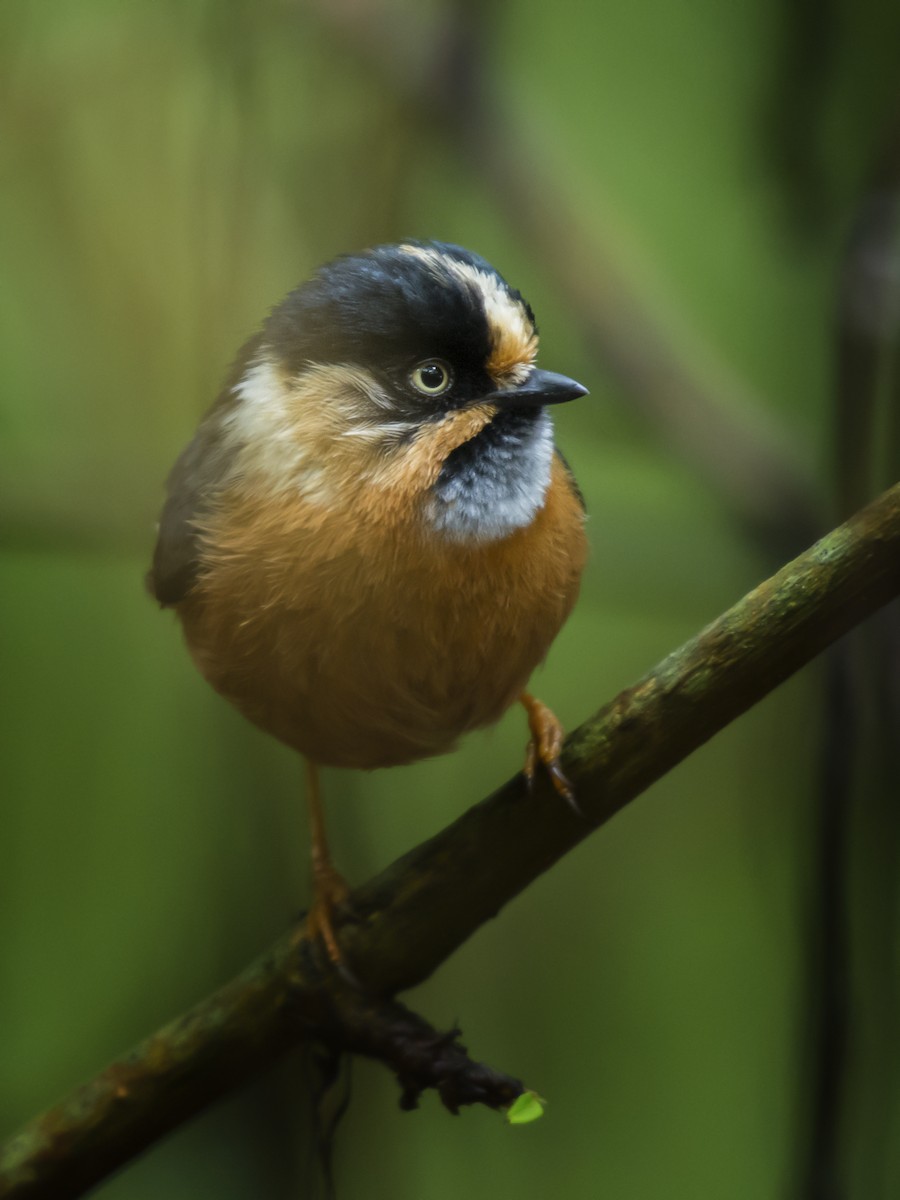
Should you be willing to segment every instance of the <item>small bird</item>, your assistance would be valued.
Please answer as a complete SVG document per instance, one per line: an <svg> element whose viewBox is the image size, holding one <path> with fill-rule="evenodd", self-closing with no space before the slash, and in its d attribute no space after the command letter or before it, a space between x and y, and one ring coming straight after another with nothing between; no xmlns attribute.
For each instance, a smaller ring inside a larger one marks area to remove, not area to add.
<svg viewBox="0 0 900 1200"><path fill-rule="evenodd" d="M518 699L525 707L531 732L524 768L529 781L541 763L561 795L574 802L558 761L563 732L552 712L524 689L575 604L587 549L582 496L554 441L548 406L588 394L582 384L535 366L538 335L531 307L486 260L464 248L437 242L408 242L337 258L288 295L242 349L218 398L170 473L148 587L160 604L176 610L193 658L202 675L249 720L301 754L307 762L314 896L307 925L338 966L342 960L334 913L348 892L328 853L317 767L376 768L403 764L451 750L462 733L494 723Z"/></svg>

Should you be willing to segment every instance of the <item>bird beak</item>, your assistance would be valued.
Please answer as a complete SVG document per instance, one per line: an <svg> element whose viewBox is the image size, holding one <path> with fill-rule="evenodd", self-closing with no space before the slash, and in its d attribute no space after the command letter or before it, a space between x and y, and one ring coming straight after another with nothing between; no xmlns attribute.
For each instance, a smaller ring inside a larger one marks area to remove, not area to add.
<svg viewBox="0 0 900 1200"><path fill-rule="evenodd" d="M588 394L588 389L579 383L563 375L535 368L524 383L513 388L495 391L481 398L481 402L488 402L502 408L511 407L534 407L567 402Z"/></svg>

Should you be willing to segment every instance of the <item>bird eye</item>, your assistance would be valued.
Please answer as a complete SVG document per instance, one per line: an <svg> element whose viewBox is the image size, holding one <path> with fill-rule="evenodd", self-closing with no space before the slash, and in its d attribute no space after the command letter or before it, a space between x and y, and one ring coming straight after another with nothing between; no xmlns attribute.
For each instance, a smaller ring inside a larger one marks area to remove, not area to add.
<svg viewBox="0 0 900 1200"><path fill-rule="evenodd" d="M425 395L434 396L440 395L449 388L451 381L451 373L449 367L444 363L438 360L428 360L417 365L410 374L410 380L414 388Z"/></svg>

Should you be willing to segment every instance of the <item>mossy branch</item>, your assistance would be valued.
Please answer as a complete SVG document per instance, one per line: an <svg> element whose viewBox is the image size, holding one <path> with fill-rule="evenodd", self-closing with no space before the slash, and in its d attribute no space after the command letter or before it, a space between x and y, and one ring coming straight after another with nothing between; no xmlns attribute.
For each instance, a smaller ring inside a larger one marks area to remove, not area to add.
<svg viewBox="0 0 900 1200"><path fill-rule="evenodd" d="M563 763L585 817L577 817L542 779L529 793L520 775L354 893L340 936L349 961L366 990L355 990L322 966L302 927L286 936L238 978L150 1038L57 1106L36 1119L0 1151L0 1198L46 1200L79 1196L175 1126L263 1068L292 1044L311 1039L382 1060L399 1075L407 1104L425 1087L435 1087L449 1107L477 1101L503 1108L522 1086L471 1061L451 1035L440 1036L389 997L427 977L483 923L564 854L684 758L866 617L900 594L900 483L781 570L576 730L566 742Z"/></svg>

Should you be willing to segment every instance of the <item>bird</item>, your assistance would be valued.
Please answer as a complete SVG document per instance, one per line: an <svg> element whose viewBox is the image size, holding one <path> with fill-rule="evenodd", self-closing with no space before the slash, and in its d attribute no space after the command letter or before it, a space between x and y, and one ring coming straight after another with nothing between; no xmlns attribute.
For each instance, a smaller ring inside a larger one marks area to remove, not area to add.
<svg viewBox="0 0 900 1200"><path fill-rule="evenodd" d="M319 783L320 767L370 769L403 765L453 749L462 734L494 723L518 700L525 708L530 732L524 769L528 783L544 768L562 798L575 802L559 761L564 733L553 712L526 689L575 603L587 555L584 498L556 443L548 407L588 395L583 384L537 367L538 329L529 303L480 254L441 241L408 241L336 257L285 297L241 349L218 397L169 474L147 586L160 605L176 612L191 656L203 677L249 721L301 754L306 762L313 890L306 929L338 967L343 963L337 917L350 892L330 855Z"/></svg>

